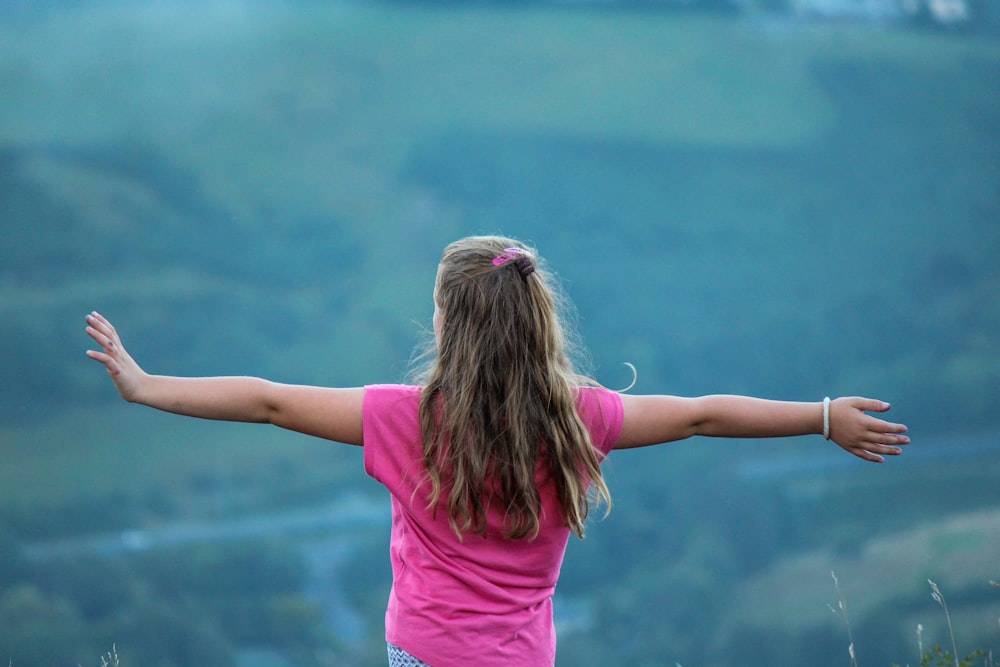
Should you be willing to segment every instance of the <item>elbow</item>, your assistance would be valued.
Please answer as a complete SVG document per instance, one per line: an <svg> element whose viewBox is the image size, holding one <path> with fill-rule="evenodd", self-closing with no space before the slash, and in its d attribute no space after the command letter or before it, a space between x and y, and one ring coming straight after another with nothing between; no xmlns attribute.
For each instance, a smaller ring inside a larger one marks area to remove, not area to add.
<svg viewBox="0 0 1000 667"><path fill-rule="evenodd" d="M281 420L282 407L279 398L279 394L276 390L277 384L261 378L253 378L252 382L258 385L254 388L255 398L251 403L253 407L246 416L245 421L253 423L279 425Z"/></svg>
<svg viewBox="0 0 1000 667"><path fill-rule="evenodd" d="M279 426L283 425L285 410L275 394L272 387L268 387L273 391L268 391L265 395L265 399L260 407L257 416L257 423L269 424Z"/></svg>
<svg viewBox="0 0 1000 667"><path fill-rule="evenodd" d="M689 427L691 437L695 435L707 437L723 437L728 435L729 431L724 420L720 416L725 414L727 396L709 395L691 399L692 405Z"/></svg>

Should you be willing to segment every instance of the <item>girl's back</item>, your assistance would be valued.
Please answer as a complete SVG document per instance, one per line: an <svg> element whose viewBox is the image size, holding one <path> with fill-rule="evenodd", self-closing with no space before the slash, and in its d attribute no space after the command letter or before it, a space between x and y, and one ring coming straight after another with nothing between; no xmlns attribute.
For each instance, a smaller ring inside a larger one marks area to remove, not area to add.
<svg viewBox="0 0 1000 667"><path fill-rule="evenodd" d="M423 448L419 420L420 386L383 386L366 387L364 407L365 470L389 489L392 499L392 527L391 556L393 584L386 616L386 640L434 666L475 663L482 666L552 665L555 652L555 635L552 614L552 598L570 533L559 504L552 474L540 462L535 477L541 500L541 524L535 538L510 538L506 514L497 494L486 500L486 534L455 533L446 512L426 505L426 478L422 464ZM579 392L579 412L594 441L604 454L614 446L621 428L622 409L619 395L599 388L582 388Z"/></svg>

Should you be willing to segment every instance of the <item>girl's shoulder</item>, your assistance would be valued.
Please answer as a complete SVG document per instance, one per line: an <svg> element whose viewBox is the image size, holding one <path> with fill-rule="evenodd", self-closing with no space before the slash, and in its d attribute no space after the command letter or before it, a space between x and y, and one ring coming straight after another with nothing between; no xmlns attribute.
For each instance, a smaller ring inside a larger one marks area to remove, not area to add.
<svg viewBox="0 0 1000 667"><path fill-rule="evenodd" d="M577 391L577 411L584 424L590 432L594 444L605 453L609 452L615 445L621 432L624 420L624 412L620 393L599 386L591 385L581 385Z"/></svg>
<svg viewBox="0 0 1000 667"><path fill-rule="evenodd" d="M386 408L399 408L401 403L408 403L419 404L419 402L423 387L417 385L401 384L376 384L364 386L364 408L366 412L373 410L380 410Z"/></svg>
<svg viewBox="0 0 1000 667"><path fill-rule="evenodd" d="M419 395L423 388L421 385L405 384L386 383L384 384L371 384L364 387L366 394L373 392L400 395L405 395L414 394Z"/></svg>

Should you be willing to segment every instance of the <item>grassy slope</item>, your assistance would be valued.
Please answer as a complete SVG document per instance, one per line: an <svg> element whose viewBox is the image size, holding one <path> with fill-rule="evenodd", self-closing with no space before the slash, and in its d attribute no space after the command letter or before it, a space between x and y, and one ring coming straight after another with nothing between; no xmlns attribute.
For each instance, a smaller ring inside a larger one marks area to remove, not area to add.
<svg viewBox="0 0 1000 667"><path fill-rule="evenodd" d="M435 235L447 238L460 226L458 213L407 188L397 175L415 147L455 128L491 128L523 135L546 132L641 142L773 148L816 140L834 123L834 109L810 76L810 65L825 61L894 61L906 66L943 71L966 58L995 55L995 45L842 27L809 27L786 33L710 18L577 11L417 10L352 6L315 7L300 11L276 6L253 11L210 5L197 21L181 8L155 4L147 7L88 8L57 13L29 25L2 25L0 141L14 146L137 142L194 171L208 196L225 203L251 235L283 220L239 213L270 205L319 212L352 221L367 248L366 269L392 264L401 275L392 284L370 280L357 295L367 323L405 322L424 317L431 272L423 252L411 257L401 245L413 239L386 231L420 222L421 205L434 207ZM204 447L218 447L220 431L191 432L192 447L172 447L175 426L144 436L143 458L125 474L104 474L101 456L81 456L75 436L124 420L154 419L116 406L97 406L87 415L57 412L43 423L4 428L5 450L17 449L19 471L45 468L45 460L74 461L42 494L51 500L86 491L68 480L79 476L94 493L106 493L123 485L140 487L171 469L204 466ZM66 286L5 293L0 299L17 312L51 302L63 307L94 301L121 289L120 276L95 274ZM218 287L182 273L146 277L144 284L188 294ZM5 465L7 502L16 505L40 500L36 485L15 481L31 477ZM43 164L34 174L44 184L60 183L67 201L78 206L89 184L45 172ZM285 444L239 452L240 458L264 466L287 449ZM128 436L113 428L93 446L128 451ZM315 338L294 350L303 356L324 354ZM347 341L357 336L330 321L324 330ZM399 368L374 354L363 367ZM96 392L98 379L80 373L82 387ZM103 202L91 215L104 224L110 205ZM309 307L309 293L291 294ZM27 450L13 443L43 443Z"/></svg>
<svg viewBox="0 0 1000 667"><path fill-rule="evenodd" d="M178 8L92 8L57 14L25 29L7 25L4 34L0 139L12 145L138 142L197 172L209 194L240 211L249 198L332 212L358 222L357 228L370 235L373 265L400 249L385 241L384 230L414 206L412 193L401 191L395 177L413 146L447 128L493 126L523 132L552 130L640 139L782 144L820 130L830 111L803 73L803 60L775 68L767 41L713 20L661 21L645 16L475 11L469 13L349 8L316 9L301 13L274 8L252 17L206 13L201 24ZM44 422L6 426L2 436L18 463L4 467L6 502L14 506L145 487L206 465L205 448L218 452L224 431L176 425L143 428L145 421L159 419L115 405L55 415ZM6 306L31 318L39 308L57 311L78 303L101 302L124 288L120 276L97 275L65 287L24 289L2 295ZM101 184L42 163L31 174L77 207L90 205L93 223L114 226L113 205L100 200ZM127 280L127 291L150 290L149 298L218 290L217 285L181 271ZM373 286L373 310L426 300L426 275L423 280ZM734 62L755 70L766 83L758 89L733 91L701 83L703 72L732 68ZM232 452L265 468L274 456L287 456L286 443ZM810 108L813 112L775 115L763 99L788 101L773 108ZM398 292L400 284L415 284L412 298ZM176 447L178 432L191 446ZM89 433L83 449L75 435ZM130 443L141 437L142 454ZM403 260L401 270L418 271ZM270 442L274 434L253 436Z"/></svg>
<svg viewBox="0 0 1000 667"><path fill-rule="evenodd" d="M815 653L807 638L824 628L844 637L842 655L846 657L847 634L842 603L855 636L857 654L868 664L886 664L878 659L903 661L918 654L916 628L923 626L922 640L925 650L937 644L951 648L946 620L941 608L932 600L929 580L936 583L951 606L952 623L961 658L975 649L992 646L996 635L997 600L1000 594L991 583L995 578L995 555L1000 547L1000 510L994 509L962 514L873 539L854 554L841 554L820 550L790 557L736 587L722 623L738 636L767 636L775 643L807 656ZM881 636L875 637L866 627L877 622ZM826 599L836 611L833 615L821 602ZM923 589L927 595L916 599L913 591ZM890 632L896 633L893 641L884 641ZM878 656L889 646L892 652ZM831 580L831 573L837 577L838 585Z"/></svg>
<svg viewBox="0 0 1000 667"><path fill-rule="evenodd" d="M361 272L372 275L392 265L395 280L354 282L349 323L328 312L313 321L316 333L289 343L287 358L309 359L288 372L324 382L323 368L341 363L331 350L364 340L366 347L350 358L352 383L390 375L400 367L398 345L385 331L412 330L411 320L425 318L437 246L465 228L468 213L454 202L435 199L400 176L417 148L462 130L524 137L551 132L570 139L586 137L654 146L681 145L740 150L779 150L819 141L837 121L835 105L812 77L816 64L885 62L942 76L962 61L997 58L997 46L941 37L877 32L845 26L803 28L788 33L707 18L561 11L425 10L317 5L301 13L277 6L247 13L230 5L210 5L196 22L188 11L164 6L73 9L24 26L0 25L0 143L16 145L142 145L195 174L207 197L224 204L248 235L262 235L295 216L262 214L267 210L313 213L350 221L365 251ZM304 499L325 485L360 478L359 453L251 427L190 423L102 401L87 408L57 406L46 419L0 426L2 510L29 517L96 500L141 501L167 515L205 512L217 487L297 490ZM94 272L66 284L0 293L0 304L21 315L89 308L126 285L180 300L232 289L190 273L165 271L145 277ZM91 223L113 226L114 192L95 202L93 182L46 170L44 160L31 173L40 184L58 184L68 204L90 210ZM238 294L241 301L287 297L314 316L321 298L304 287L279 295L258 284ZM110 392L100 374L80 370L77 387L92 397ZM816 579L818 601L828 598L824 562ZM44 535L50 530L29 520L28 530Z"/></svg>

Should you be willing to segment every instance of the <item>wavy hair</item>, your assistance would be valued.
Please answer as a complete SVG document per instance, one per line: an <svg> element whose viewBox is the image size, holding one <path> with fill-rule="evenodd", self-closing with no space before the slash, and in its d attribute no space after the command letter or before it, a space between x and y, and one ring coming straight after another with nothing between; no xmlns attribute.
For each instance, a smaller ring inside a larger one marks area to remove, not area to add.
<svg viewBox="0 0 1000 667"><path fill-rule="evenodd" d="M600 470L600 456L576 410L577 389L593 382L574 371L561 315L563 302L554 281L533 250L514 240L490 235L457 240L445 249L439 267L435 289L437 349L421 375L424 386L419 409L423 440L423 459L430 488L427 508L436 508L444 493L451 526L460 539L465 531L485 535L487 507L500 502L505 517L504 532L508 537L534 539L540 530L541 500L535 477L541 464L554 484L566 525L581 538L591 502L604 502L610 509L610 494Z"/></svg>

